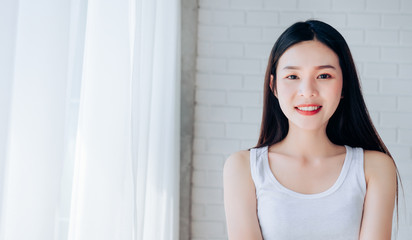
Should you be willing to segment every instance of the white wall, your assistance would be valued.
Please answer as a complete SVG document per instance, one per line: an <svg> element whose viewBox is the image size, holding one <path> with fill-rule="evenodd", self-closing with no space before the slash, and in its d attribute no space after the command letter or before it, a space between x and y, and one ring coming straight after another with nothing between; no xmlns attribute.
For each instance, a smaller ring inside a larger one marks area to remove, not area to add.
<svg viewBox="0 0 412 240"><path fill-rule="evenodd" d="M197 73L196 82L195 127L193 149L193 158L191 228L192 239L227 239L223 203L222 170L224 160L232 152L254 146L257 141L261 115L263 79L268 57L272 46L282 31L296 21L314 18L328 22L342 33L350 46L361 77L365 97L375 125L397 162L404 186L409 209L400 208L400 222L399 239L408 239L412 234L412 26L412 0L406 0L275 0L199 0Z"/></svg>

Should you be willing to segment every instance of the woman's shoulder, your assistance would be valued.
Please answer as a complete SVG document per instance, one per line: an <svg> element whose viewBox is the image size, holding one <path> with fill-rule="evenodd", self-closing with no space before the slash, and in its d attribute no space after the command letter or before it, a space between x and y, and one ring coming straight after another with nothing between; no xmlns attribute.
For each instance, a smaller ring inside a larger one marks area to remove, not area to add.
<svg viewBox="0 0 412 240"><path fill-rule="evenodd" d="M250 172L250 151L246 150L242 150L231 154L226 160L224 166L224 174L237 174L242 175L246 172Z"/></svg>
<svg viewBox="0 0 412 240"><path fill-rule="evenodd" d="M391 178L396 177L396 166L394 160L388 155L382 152L373 150L364 150L365 174L367 180L371 179L380 178L380 179L385 178Z"/></svg>
<svg viewBox="0 0 412 240"><path fill-rule="evenodd" d="M246 150L242 150L231 154L226 160L225 163L225 167L228 166L239 166L248 165L249 163L250 155L250 151Z"/></svg>

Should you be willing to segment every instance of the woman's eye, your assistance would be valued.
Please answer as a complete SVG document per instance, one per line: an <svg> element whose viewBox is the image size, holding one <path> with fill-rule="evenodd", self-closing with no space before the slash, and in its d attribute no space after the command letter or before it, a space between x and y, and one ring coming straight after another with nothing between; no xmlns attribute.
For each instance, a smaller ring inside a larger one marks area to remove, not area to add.
<svg viewBox="0 0 412 240"><path fill-rule="evenodd" d="M295 75L290 75L285 78L291 79L295 79L299 78Z"/></svg>
<svg viewBox="0 0 412 240"><path fill-rule="evenodd" d="M322 74L317 77L320 79L326 79L331 78L331 75L329 74Z"/></svg>

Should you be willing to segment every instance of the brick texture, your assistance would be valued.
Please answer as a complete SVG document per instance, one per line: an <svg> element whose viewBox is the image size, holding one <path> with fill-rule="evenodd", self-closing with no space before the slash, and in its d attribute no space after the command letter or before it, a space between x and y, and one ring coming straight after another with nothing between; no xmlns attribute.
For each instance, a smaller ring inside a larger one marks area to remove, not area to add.
<svg viewBox="0 0 412 240"><path fill-rule="evenodd" d="M412 26L412 5L410 0L293 0L289 1L271 0L199 0L198 37L198 50L197 63L193 161L191 231L192 239L227 239L223 201L222 170L224 162L230 153L251 147L257 142L261 117L263 77L270 50L280 33L295 21L313 18L328 22L340 31L347 41L353 53L359 72L366 101L377 129L392 153L399 168L405 191L405 201L407 205L412 206ZM412 236L412 208L401 208L398 239L402 240Z"/></svg>

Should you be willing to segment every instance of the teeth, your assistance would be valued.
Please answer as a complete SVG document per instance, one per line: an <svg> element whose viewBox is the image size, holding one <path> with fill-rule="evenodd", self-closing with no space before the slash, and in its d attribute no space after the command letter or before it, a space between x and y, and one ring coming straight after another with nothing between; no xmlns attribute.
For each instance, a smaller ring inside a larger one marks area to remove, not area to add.
<svg viewBox="0 0 412 240"><path fill-rule="evenodd" d="M304 111L312 111L316 110L320 108L320 106L310 106L306 107L297 107L299 110Z"/></svg>

